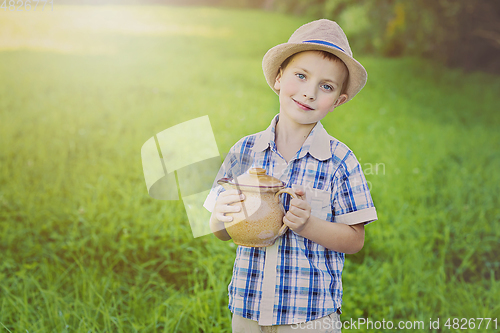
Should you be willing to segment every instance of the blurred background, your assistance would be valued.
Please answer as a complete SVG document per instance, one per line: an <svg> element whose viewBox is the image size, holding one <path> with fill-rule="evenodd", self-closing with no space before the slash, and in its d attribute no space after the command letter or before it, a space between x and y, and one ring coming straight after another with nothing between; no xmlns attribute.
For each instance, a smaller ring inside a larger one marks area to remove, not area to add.
<svg viewBox="0 0 500 333"><path fill-rule="evenodd" d="M405 0L273 0L103 0L60 0L60 4L84 4L95 5L118 4L158 4L184 6L209 6L253 9L285 13L312 18L325 18L336 20L343 16L349 16L357 18L351 21L353 26L346 27L351 33L353 48L360 52L388 56L417 55L440 60L451 66L464 68L468 70L482 70L499 74L500 70L498 59L500 55L500 6L497 1L485 0L462 1L444 0L440 1L428 0L409 1Z"/></svg>
<svg viewBox="0 0 500 333"><path fill-rule="evenodd" d="M480 332L498 331L500 288L500 135L499 92L500 6L498 1L305 0L67 1L47 2L2 2L0 14L0 332L230 332L231 315L227 307L227 292L236 250L233 242L221 242L211 235L193 238L183 201L159 201L148 196L141 163L141 147L153 135L182 122L208 115L221 157L243 136L264 130L278 111L278 98L265 82L260 64L267 49L284 42L300 25L318 18L330 18L342 25L355 56L368 70L368 83L361 93L321 121L329 133L354 150L369 183L380 220L366 227L365 248L355 255L347 255L343 276L344 298L342 320L368 318L373 321L422 321L429 332L472 330ZM472 318L493 318L487 328L484 322ZM430 327L430 319L440 321L439 328ZM359 332L385 331L360 327Z"/></svg>

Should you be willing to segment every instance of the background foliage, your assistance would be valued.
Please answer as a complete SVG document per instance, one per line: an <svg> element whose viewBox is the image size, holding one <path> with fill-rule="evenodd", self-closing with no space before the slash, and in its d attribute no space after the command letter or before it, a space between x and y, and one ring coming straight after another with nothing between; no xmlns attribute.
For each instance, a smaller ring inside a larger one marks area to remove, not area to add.
<svg viewBox="0 0 500 333"><path fill-rule="evenodd" d="M0 12L0 274L0 332L230 332L230 317L227 307L227 293L236 247L211 236L193 239L182 202L164 202L149 198L144 181L140 153L143 142L168 127L200 116L209 115L221 156L241 137L265 129L278 109L278 99L262 78L261 57L271 47L284 41L307 18L260 11L158 6L55 6L54 12ZM388 58L359 56L369 75L368 84L357 97L323 120L326 130L354 150L366 174L380 219L366 228L366 244L360 253L347 256L343 280L345 290L342 320L363 318L398 321L441 319L441 329L446 318L498 317L500 310L500 211L499 100L500 78L492 75L451 70L415 57ZM347 35L356 33L357 16L343 18ZM474 332L494 332L484 326ZM383 169L370 168L383 163Z"/></svg>
<svg viewBox="0 0 500 333"><path fill-rule="evenodd" d="M400 56L404 55L421 56L433 59L452 67L460 67L470 71L477 70L500 74L500 1L492 0L474 0L466 1L444 0L290 0L83 0L61 0L61 3L76 4L121 4L125 3L138 4L161 4L218 6L248 8L259 8L294 14L308 19L327 18L340 22L342 27L346 21L352 23L352 36L355 42L352 46L358 51L387 56Z"/></svg>
<svg viewBox="0 0 500 333"><path fill-rule="evenodd" d="M454 67L458 66L470 70L483 70L489 72L500 73L500 2L489 0L457 1L449 0L418 0L414 1L402 0L317 0L313 1L301 0L274 0L271 5L275 9L300 15L304 14L317 18L323 17L342 21L342 15L348 15L356 27L356 33L352 35L355 49L387 56L416 55L436 59Z"/></svg>

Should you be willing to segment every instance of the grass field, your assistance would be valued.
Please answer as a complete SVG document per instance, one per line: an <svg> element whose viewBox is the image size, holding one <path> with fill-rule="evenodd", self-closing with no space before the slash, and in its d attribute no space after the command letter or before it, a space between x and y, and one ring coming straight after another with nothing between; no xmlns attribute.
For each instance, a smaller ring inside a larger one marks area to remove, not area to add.
<svg viewBox="0 0 500 333"><path fill-rule="evenodd" d="M267 85L261 71L261 58L268 48L283 42L305 19L261 12L197 8L143 7L54 7L54 12L0 12L0 332L230 332L230 314L227 308L227 291L236 247L209 236L193 239L182 202L159 201L149 198L143 178L140 152L142 144L155 134L178 123L208 114L222 155L242 136L265 129L278 109L278 99ZM358 57L369 73L368 84L356 98L322 121L328 132L348 145L357 155L369 181L380 220L366 227L366 244L360 253L347 256L343 277L344 299L342 320L368 318L373 321L424 321L426 331L465 331L444 326L447 318L496 318L500 318L500 159L499 104L500 78L483 74L467 74L414 58L392 59ZM475 332L495 332L494 323L476 328ZM429 319L440 320L440 330L429 330ZM360 327L352 332L385 331Z"/></svg>

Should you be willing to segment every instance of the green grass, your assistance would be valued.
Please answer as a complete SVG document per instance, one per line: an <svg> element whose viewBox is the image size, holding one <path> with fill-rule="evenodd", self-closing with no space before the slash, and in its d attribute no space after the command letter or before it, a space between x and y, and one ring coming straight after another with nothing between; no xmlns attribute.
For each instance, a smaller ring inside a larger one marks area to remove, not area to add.
<svg viewBox="0 0 500 333"><path fill-rule="evenodd" d="M193 239L182 202L157 201L148 197L142 173L140 148L152 135L188 119L209 115L221 155L242 136L265 129L278 108L277 97L266 84L261 71L261 58L268 48L284 41L305 19L255 11L162 7L55 7L53 12L0 12L0 170L0 332L230 332L230 314L227 308L227 293L236 247L209 236ZM344 302L342 320L365 318L396 321L441 319L441 329L446 318L498 317L500 293L500 209L499 99L500 78L482 74L466 74L418 59L387 59L359 57L369 73L369 82L359 96L322 121L328 131L353 149L367 174L380 220L366 227L366 244L360 253L347 256L344 274Z"/></svg>

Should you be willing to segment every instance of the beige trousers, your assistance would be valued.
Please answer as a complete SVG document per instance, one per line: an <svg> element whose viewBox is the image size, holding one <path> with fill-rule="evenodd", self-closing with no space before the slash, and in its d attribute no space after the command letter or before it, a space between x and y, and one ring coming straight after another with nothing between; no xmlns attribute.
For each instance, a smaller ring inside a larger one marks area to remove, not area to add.
<svg viewBox="0 0 500 333"><path fill-rule="evenodd" d="M298 324L286 325L264 326L258 325L258 322L237 315L233 315L232 322L232 333L288 333L299 332L332 333L341 333L341 325L339 313L333 313L329 315L315 320Z"/></svg>

